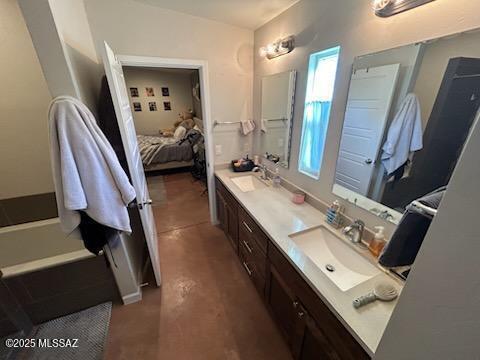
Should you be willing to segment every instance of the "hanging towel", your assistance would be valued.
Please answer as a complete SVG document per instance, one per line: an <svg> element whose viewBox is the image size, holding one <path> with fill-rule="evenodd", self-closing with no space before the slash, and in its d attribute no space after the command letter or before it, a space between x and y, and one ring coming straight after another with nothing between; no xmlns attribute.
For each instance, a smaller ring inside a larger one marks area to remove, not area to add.
<svg viewBox="0 0 480 360"><path fill-rule="evenodd" d="M135 191L120 164L112 147L98 126L93 115L83 103L73 97L61 96L56 98L51 102L49 112L49 123L52 167L59 216L63 230L68 233L72 232L80 224L80 210L98 223L120 231L131 232L130 221L127 209L127 205L135 199Z"/></svg>
<svg viewBox="0 0 480 360"><path fill-rule="evenodd" d="M251 120L241 121L242 132L245 136L252 132L255 128L255 123Z"/></svg>
<svg viewBox="0 0 480 360"><path fill-rule="evenodd" d="M391 174L400 167L405 164L408 159L411 152L417 151L423 148L422 136L423 136L420 105L417 96L411 92L406 97L402 103L398 112L395 116L389 128L387 138L382 148L383 152L381 158L388 175Z"/></svg>
<svg viewBox="0 0 480 360"><path fill-rule="evenodd" d="M263 119L260 120L261 124L261 131L265 133L267 132L268 125L268 121L269 120L261 118Z"/></svg>

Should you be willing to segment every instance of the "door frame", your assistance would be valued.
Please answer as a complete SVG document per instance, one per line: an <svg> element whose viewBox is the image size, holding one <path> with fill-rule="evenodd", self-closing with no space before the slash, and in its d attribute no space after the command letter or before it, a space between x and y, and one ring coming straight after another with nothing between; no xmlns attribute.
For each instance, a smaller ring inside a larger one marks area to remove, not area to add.
<svg viewBox="0 0 480 360"><path fill-rule="evenodd" d="M217 224L215 196L214 171L214 165L213 161L214 157L213 130L213 126L211 120L211 110L208 61L193 59L185 59L154 57L148 56L122 55L118 54L117 57L122 66L139 67L164 68L174 68L198 70L199 72L201 100L202 106L202 118L204 129L205 150L206 154L207 178L208 197L210 213L210 219L212 224Z"/></svg>

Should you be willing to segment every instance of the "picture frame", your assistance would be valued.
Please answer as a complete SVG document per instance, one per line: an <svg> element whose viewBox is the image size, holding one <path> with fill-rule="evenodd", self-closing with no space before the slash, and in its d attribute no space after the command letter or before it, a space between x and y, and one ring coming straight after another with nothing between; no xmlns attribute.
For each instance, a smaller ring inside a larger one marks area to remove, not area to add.
<svg viewBox="0 0 480 360"><path fill-rule="evenodd" d="M139 97L139 94L138 87L130 87L130 96L133 97Z"/></svg>
<svg viewBox="0 0 480 360"><path fill-rule="evenodd" d="M165 112L166 111L170 111L172 110L171 106L171 102L167 101L169 102L163 102Z"/></svg>
<svg viewBox="0 0 480 360"><path fill-rule="evenodd" d="M154 97L155 95L154 88L152 87L146 87L145 90L146 88L146 93L147 97Z"/></svg>
<svg viewBox="0 0 480 360"><path fill-rule="evenodd" d="M155 101L151 102L148 103L149 107L149 110L152 111L157 111L157 105Z"/></svg>
<svg viewBox="0 0 480 360"><path fill-rule="evenodd" d="M140 112L142 111L142 107L140 102L133 102L133 108L135 112Z"/></svg>
<svg viewBox="0 0 480 360"><path fill-rule="evenodd" d="M161 88L162 96L166 97L170 96L169 93L169 88L167 87L163 87Z"/></svg>

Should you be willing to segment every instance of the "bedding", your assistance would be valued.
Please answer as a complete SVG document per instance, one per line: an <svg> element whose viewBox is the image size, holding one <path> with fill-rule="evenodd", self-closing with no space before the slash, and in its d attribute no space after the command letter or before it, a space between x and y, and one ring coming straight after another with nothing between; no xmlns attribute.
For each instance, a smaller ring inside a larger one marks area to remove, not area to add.
<svg viewBox="0 0 480 360"><path fill-rule="evenodd" d="M143 166L147 166L158 163L165 163L173 161L190 161L193 157L193 148L200 139L204 139L200 132L192 129L192 130L187 131L183 138L179 140L171 137L154 136L144 135L137 135L137 139L142 160Z"/></svg>

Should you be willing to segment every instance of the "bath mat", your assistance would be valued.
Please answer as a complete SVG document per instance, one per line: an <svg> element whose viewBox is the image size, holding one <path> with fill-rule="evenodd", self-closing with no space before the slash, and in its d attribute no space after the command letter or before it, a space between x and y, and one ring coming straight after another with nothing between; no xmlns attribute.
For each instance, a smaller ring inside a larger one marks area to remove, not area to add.
<svg viewBox="0 0 480 360"><path fill-rule="evenodd" d="M111 315L112 303L108 302L79 312L55 319L38 326L35 333L35 339L37 339L37 346L39 341L43 341L45 346L47 340L48 347L37 347L24 350L18 357L18 359L44 360L50 359L61 360L101 360L106 342ZM63 347L64 344L72 346L70 347Z"/></svg>

